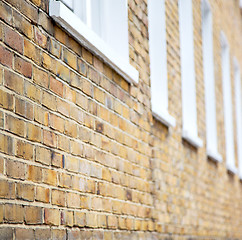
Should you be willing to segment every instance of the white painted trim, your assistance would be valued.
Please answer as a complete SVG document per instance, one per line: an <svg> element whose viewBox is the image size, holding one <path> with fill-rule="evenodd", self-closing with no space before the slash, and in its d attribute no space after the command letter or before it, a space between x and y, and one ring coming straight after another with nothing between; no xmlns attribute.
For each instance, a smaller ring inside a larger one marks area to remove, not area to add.
<svg viewBox="0 0 242 240"><path fill-rule="evenodd" d="M222 162L223 160L222 156L217 152L212 151L214 150L207 149L207 156L211 159L217 162Z"/></svg>
<svg viewBox="0 0 242 240"><path fill-rule="evenodd" d="M174 127L176 126L176 122L175 118L171 116L168 112L164 113L161 114L161 113L158 114L153 111L152 110L152 114L154 118L161 122L168 127Z"/></svg>
<svg viewBox="0 0 242 240"><path fill-rule="evenodd" d="M184 139L192 145L197 148L199 148L203 146L203 141L197 136L191 135L190 132L183 130L182 134L182 138Z"/></svg>
<svg viewBox="0 0 242 240"><path fill-rule="evenodd" d="M175 127L176 122L174 118L169 114L168 109L168 88L167 65L167 56L166 33L165 10L165 0L148 0L148 9L149 31L149 40L150 62L150 69L151 91L151 101L152 113L155 118L160 121L168 127Z"/></svg>
<svg viewBox="0 0 242 240"><path fill-rule="evenodd" d="M234 128L233 122L232 97L231 80L230 59L230 51L228 42L226 37L224 33L221 31L220 39L221 43L221 59L222 67L221 65L222 73L223 94L224 114L224 126L225 130L226 158L226 165L229 171L233 173L237 173L237 170L235 165L235 161Z"/></svg>
<svg viewBox="0 0 242 240"><path fill-rule="evenodd" d="M241 78L239 64L236 58L234 56L233 60L234 70L234 75L235 99L236 111L236 115L237 135L237 147L238 165L238 171L240 176L242 176L242 97Z"/></svg>
<svg viewBox="0 0 242 240"><path fill-rule="evenodd" d="M78 17L60 1L50 0L49 11L49 15L57 22L68 32L74 36L81 44L102 59L106 63L110 66L119 74L126 80L133 83L138 83L139 77L139 72L132 66L118 55L95 33L91 30L81 21L79 17Z"/></svg>

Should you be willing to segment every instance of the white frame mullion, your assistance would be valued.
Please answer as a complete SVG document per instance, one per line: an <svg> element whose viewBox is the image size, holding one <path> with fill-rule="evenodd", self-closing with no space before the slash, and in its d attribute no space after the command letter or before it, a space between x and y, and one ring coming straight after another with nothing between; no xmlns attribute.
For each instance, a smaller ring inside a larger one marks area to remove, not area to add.
<svg viewBox="0 0 242 240"><path fill-rule="evenodd" d="M242 178L242 94L241 83L240 70L238 62L236 58L234 58L234 73L235 89L235 93L236 111L236 115L237 133L237 150L239 169L239 176L241 180Z"/></svg>
<svg viewBox="0 0 242 240"><path fill-rule="evenodd" d="M159 120L168 126L175 126L175 119L169 115L168 110L168 89L167 66L167 57L166 34L165 9L165 0L149 0L148 3L149 32L149 41L150 63L151 92L151 103L153 115Z"/></svg>
<svg viewBox="0 0 242 240"><path fill-rule="evenodd" d="M182 110L183 130L182 137L196 147L202 147L204 142L198 137L197 130L197 120L196 97L196 79L195 75L194 54L193 24L193 13L192 0L179 0L179 15L180 37L180 48L181 70L182 92Z"/></svg>
<svg viewBox="0 0 242 240"><path fill-rule="evenodd" d="M234 150L235 152L234 143L234 129L233 124L232 91L231 85L230 64L230 58L229 47L227 39L224 33L222 31L221 33L221 43L222 53L221 51L222 59L222 77L223 87L224 109L225 136L226 150L226 164L229 171L233 173L237 173L237 170L235 164L235 155Z"/></svg>
<svg viewBox="0 0 242 240"><path fill-rule="evenodd" d="M206 119L206 143L207 155L213 160L221 162L223 157L218 153L217 146L217 134L216 111L216 105L215 86L214 73L213 38L213 27L212 14L211 7L208 0L202 0L202 4L201 8L202 10L202 29L203 51L203 70L205 89L205 97Z"/></svg>

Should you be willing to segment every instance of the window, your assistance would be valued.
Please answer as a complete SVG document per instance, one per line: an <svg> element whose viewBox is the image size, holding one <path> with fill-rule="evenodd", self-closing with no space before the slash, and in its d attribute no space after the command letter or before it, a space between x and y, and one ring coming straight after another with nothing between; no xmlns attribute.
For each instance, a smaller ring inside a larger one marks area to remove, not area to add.
<svg viewBox="0 0 242 240"><path fill-rule="evenodd" d="M226 153L226 163L228 170L234 173L236 173L235 161L234 148L234 144L233 123L233 118L232 103L232 99L230 69L230 61L229 48L227 40L224 34L225 33L221 33L221 37L222 57L222 74L223 88L224 110L225 133Z"/></svg>
<svg viewBox="0 0 242 240"><path fill-rule="evenodd" d="M76 38L82 44L91 51L95 53L127 80L127 81L137 83L138 81L139 75L137 70L129 64L128 24L128 19L127 0L69 0L50 0L50 16L54 18L57 22Z"/></svg>
<svg viewBox="0 0 242 240"><path fill-rule="evenodd" d="M152 109L153 115L157 118L162 122L168 126L175 126L175 119L169 115L168 110L168 97L167 68L166 41L165 6L165 0L149 0L148 3L149 30L149 38L150 60L151 84L151 99Z"/></svg>
<svg viewBox="0 0 242 240"><path fill-rule="evenodd" d="M203 69L205 88L205 97L206 119L206 133L207 153L210 158L216 161L222 161L222 158L220 154L218 154L217 147L217 135L216 112L216 106L215 87L214 74L213 51L213 38L212 15L210 6L207 0L202 0L202 29L203 51Z"/></svg>
<svg viewBox="0 0 242 240"><path fill-rule="evenodd" d="M235 89L235 94L236 110L236 114L237 132L237 145L239 169L239 174L241 180L242 178L242 147L241 149L242 143L242 103L241 84L240 71L238 62L235 58L234 60L234 71Z"/></svg>
<svg viewBox="0 0 242 240"><path fill-rule="evenodd" d="M202 147L203 144L201 139L198 138L197 131L197 122L196 99L196 83L194 61L194 53L193 30L193 23L192 4L192 0L179 0L179 12L180 34L180 47L181 69L182 93L182 109L183 131L183 138L189 142L196 147Z"/></svg>

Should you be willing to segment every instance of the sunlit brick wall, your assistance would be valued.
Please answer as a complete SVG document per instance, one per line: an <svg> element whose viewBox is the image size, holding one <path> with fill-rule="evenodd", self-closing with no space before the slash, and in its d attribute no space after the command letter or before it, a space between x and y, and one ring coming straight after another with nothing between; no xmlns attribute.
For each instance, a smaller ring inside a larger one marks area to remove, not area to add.
<svg viewBox="0 0 242 240"><path fill-rule="evenodd" d="M242 73L242 16L238 0L218 0L210 1L213 15L214 57L215 71L218 149L223 157L223 163L215 163L206 157L206 134L201 26L201 0L193 0L194 47L197 97L198 135L203 141L203 147L197 149L182 139L182 120L178 0L166 0L167 53L169 100L169 112L176 120L176 126L168 128L153 118L151 110L147 0L128 0L129 36L129 50L130 62L139 72L139 81L137 85L128 83L96 56L87 50L55 23L48 15L49 0L0 0L0 239L178 239L242 239L242 183L237 175L229 174L226 168L221 63L220 31L224 30L230 46L232 87L234 87L232 59L236 55ZM234 135L236 144L236 121L234 108Z"/></svg>

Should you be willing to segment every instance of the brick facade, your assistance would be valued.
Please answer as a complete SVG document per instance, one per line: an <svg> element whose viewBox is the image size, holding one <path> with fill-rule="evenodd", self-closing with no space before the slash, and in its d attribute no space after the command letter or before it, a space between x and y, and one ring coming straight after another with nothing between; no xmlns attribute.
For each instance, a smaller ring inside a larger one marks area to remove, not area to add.
<svg viewBox="0 0 242 240"><path fill-rule="evenodd" d="M176 126L168 128L152 117L150 98L150 81L147 0L128 0L129 42L130 63L139 71L139 84L130 84L96 56L79 44L72 36L68 34L49 17L49 0L0 0L0 239L178 239L242 239L242 183L237 175L229 173L226 168L221 61L220 30L224 30L230 46L231 68L233 55L237 58L242 72L242 14L238 0L210 0L213 14L214 55L218 146L218 151L223 155L223 163L215 163L206 157L206 136L201 25L201 0L193 0L194 45L197 98L198 135L204 142L203 147L197 149L182 139L182 120L178 0L166 0L167 54L169 101L169 113L176 118ZM238 167L237 148L236 133L235 108L233 110L236 162ZM231 70L232 88L234 92L233 70Z"/></svg>

